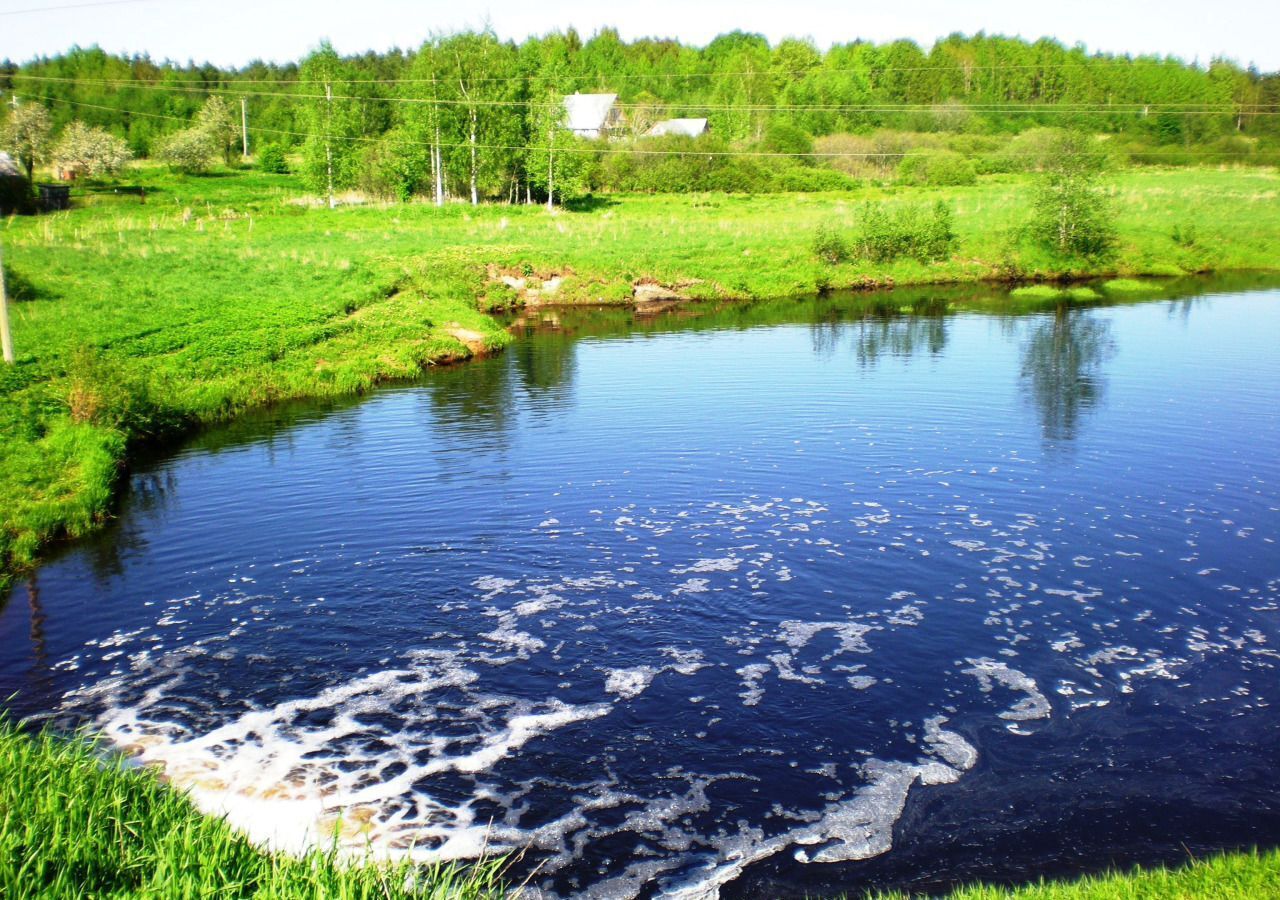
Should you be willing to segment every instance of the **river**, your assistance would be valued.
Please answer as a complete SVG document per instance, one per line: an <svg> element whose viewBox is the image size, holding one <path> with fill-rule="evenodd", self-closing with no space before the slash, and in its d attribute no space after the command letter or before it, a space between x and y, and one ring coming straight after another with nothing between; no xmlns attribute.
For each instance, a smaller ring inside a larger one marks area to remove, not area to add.
<svg viewBox="0 0 1280 900"><path fill-rule="evenodd" d="M279 407L205 434L134 469L118 517L106 531L56 552L0 607L0 694L17 714L66 726L89 725L260 840L290 850L336 835L345 846L434 860L527 849L513 872L534 897L793 897L876 887L936 890L974 877L1008 882L1280 841L1280 402L1280 289L1259 278L1173 284L1148 301L1025 310L993 288L937 289L678 309L653 316L626 310L537 310L511 323L519 338L507 352L346 403Z"/></svg>

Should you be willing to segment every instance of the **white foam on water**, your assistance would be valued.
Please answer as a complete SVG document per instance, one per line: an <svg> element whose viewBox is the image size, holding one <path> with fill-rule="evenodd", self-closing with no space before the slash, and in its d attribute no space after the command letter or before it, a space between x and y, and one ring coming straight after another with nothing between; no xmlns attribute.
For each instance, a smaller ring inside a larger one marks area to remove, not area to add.
<svg viewBox="0 0 1280 900"><path fill-rule="evenodd" d="M785 653L775 653L765 657L776 667L779 680L798 682L813 685L821 685L825 683L821 678L813 677L808 674L801 674L796 672L794 666L794 657Z"/></svg>
<svg viewBox="0 0 1280 900"><path fill-rule="evenodd" d="M608 670L605 685L605 691L619 695L622 699L632 699L645 691L659 672L656 668L647 665L626 669L616 669Z"/></svg>
<svg viewBox="0 0 1280 900"><path fill-rule="evenodd" d="M781 622L779 640L796 652L806 646L820 633L828 630L836 633L839 643L836 654L848 652L863 653L870 653L871 649L865 640L865 635L875 627L855 622L807 622L795 620Z"/></svg>
<svg viewBox="0 0 1280 900"><path fill-rule="evenodd" d="M645 691L657 676L667 672L672 672L686 676L690 676L707 667L701 651L666 647L660 650L671 661L660 666L644 665L628 668L606 669L605 691L619 695L623 699L632 699Z"/></svg>
<svg viewBox="0 0 1280 900"><path fill-rule="evenodd" d="M508 591L520 583L516 580L494 576L483 576L473 581L473 587L485 592L484 600L489 600Z"/></svg>
<svg viewBox="0 0 1280 900"><path fill-rule="evenodd" d="M744 561L736 557L724 557L722 558L706 558L697 560L685 567L677 567L670 570L673 575L712 573L721 572L735 572Z"/></svg>
<svg viewBox="0 0 1280 900"><path fill-rule="evenodd" d="M742 680L744 689L739 695L742 699L743 705L748 707L757 706L763 698L765 692L761 682L770 670L771 666L761 663L753 663L735 670Z"/></svg>
<svg viewBox="0 0 1280 900"><path fill-rule="evenodd" d="M760 828L742 825L739 830L716 841L717 859L663 892L661 896L681 900L718 900L721 888L737 879L750 866L794 847L793 855L801 863L837 863L868 859L891 850L893 827L902 814L910 790L917 781L924 785L952 784L977 762L977 750L958 734L945 730L946 718L935 717L926 723L926 738L931 750L946 761L926 759L913 763L867 760L862 769L868 783L847 797L805 817L809 821L774 836L766 836Z"/></svg>
<svg viewBox="0 0 1280 900"><path fill-rule="evenodd" d="M1048 699L1040 690L1034 679L1002 662L985 657L965 659L971 668L964 669L963 673L977 678L983 693L991 692L995 684L1027 695L1011 707L999 713L1000 718L1015 722L1020 722L1048 718L1052 712L1052 707Z"/></svg>
<svg viewBox="0 0 1280 900"><path fill-rule="evenodd" d="M450 772L470 775L485 772L540 736L610 714L611 703L570 705L553 697L537 703L507 697L471 694L479 675L461 663L458 650L416 654L411 666L362 676L309 697L244 712L208 731L197 732L175 721L147 717L150 710L163 707L184 677L178 673L126 707L112 703L113 696L127 689L128 676L107 681L91 691L108 706L97 722L100 731L140 763L157 767L203 811L222 817L256 842L276 850L299 853L334 840L343 852L430 860L475 858L505 836L519 845L518 835L494 831L488 822L477 822L470 801L448 804L431 798L429 780ZM440 705L441 694L462 692L471 697L469 709ZM469 733L457 734L458 719L473 727ZM369 718L390 717L391 724L371 724ZM453 727L437 733L446 716Z"/></svg>

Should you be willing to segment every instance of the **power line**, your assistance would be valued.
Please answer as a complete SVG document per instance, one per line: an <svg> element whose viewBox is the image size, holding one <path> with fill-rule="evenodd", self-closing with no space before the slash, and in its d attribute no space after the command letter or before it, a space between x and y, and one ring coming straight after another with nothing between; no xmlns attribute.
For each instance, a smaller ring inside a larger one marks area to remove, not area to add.
<svg viewBox="0 0 1280 900"><path fill-rule="evenodd" d="M96 85L184 94L283 98L289 100L315 100L357 102L378 102L447 107L540 107L546 105L546 100L526 99L479 99L313 94L293 92L240 91L232 87L191 88L125 80L94 80L48 76L17 76L46 82ZM1279 104L1216 104L1205 102L1178 103L1151 101L1128 101L1116 104L1090 103L1042 103L1021 101L1017 102L960 104L956 110L1018 114L1062 113L1067 114L1149 115L1165 111L1188 115L1259 115L1280 112ZM740 105L717 103L614 103L619 110L649 110L729 112L851 112L858 113L935 112L946 105L937 103L761 104Z"/></svg>
<svg viewBox="0 0 1280 900"><path fill-rule="evenodd" d="M97 7L101 7L148 2L154 2L154 0L93 0L93 2L86 2L40 7L33 7L21 9L0 11L0 16L31 14Z"/></svg>
<svg viewBox="0 0 1280 900"><path fill-rule="evenodd" d="M874 152L792 152L737 150L672 150L571 145L550 147L509 144L490 144L462 142L433 142L386 136L324 135L258 126L254 131L282 136L305 138L317 137L354 143L376 143L384 141L407 146L433 147L492 150L612 155L617 154L647 156L689 156L727 158L738 157L812 159L896 159L931 155L932 150L897 152L880 151ZM189 124L189 120L178 116L129 110L54 97L35 97L40 100L139 116ZM1243 153L1175 150L1164 151L1144 151L1144 155L1209 156L1219 158ZM1031 157L1040 155L1033 151L1009 151L1010 155ZM1109 154L1099 152L1087 155L1103 157Z"/></svg>
<svg viewBox="0 0 1280 900"><path fill-rule="evenodd" d="M977 72L1032 71L1043 72L1103 66L1134 67L1140 66L1177 67L1203 75L1209 72L1175 58L1152 59L1105 56L1094 56L1085 61L1054 63L968 65L954 59L928 65L914 66L881 66L871 62L860 68L827 67L823 64L801 69L786 69L764 66L758 69L734 71L706 71L623 73L582 72L564 75L567 80L604 78L608 80L681 79L741 77L788 77L803 76L811 73L876 75L905 72L931 72L943 74L963 75ZM377 84L430 83L434 78L385 77L387 78L343 79L350 83ZM323 79L234 78L237 83L294 84L322 83ZM519 82L532 76L522 74L513 76L489 76L469 79L473 82ZM87 6L145 2L150 0L108 0L102 3L81 4ZM205 78L183 79L191 83L205 83ZM76 8L70 6L51 9Z"/></svg>

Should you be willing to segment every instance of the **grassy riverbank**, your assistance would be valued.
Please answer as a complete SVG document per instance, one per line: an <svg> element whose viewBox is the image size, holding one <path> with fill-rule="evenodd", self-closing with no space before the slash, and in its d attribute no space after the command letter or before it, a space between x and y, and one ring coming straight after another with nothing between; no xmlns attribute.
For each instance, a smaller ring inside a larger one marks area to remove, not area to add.
<svg viewBox="0 0 1280 900"><path fill-rule="evenodd" d="M1193 861L1185 867L1136 869L1129 872L1092 876L1070 881L1046 882L1015 888L976 886L964 888L947 895L947 900L1252 900L1280 896L1280 851L1271 850L1218 855ZM885 894L879 900L908 900L904 894Z"/></svg>
<svg viewBox="0 0 1280 900"><path fill-rule="evenodd" d="M127 769L119 760L105 760L85 744L41 735L32 737L0 719L0 896L11 898L131 897L136 898L217 897L327 898L410 898L472 900L501 897L498 862L461 869L445 865L420 869L390 865L355 867L339 865L331 854L315 852L303 858L263 853L223 822L200 814L179 794L159 781L152 772Z"/></svg>
<svg viewBox="0 0 1280 900"><path fill-rule="evenodd" d="M133 194L87 193L82 207L48 217L7 219L1 225L19 364L0 371L0 579L30 564L48 540L91 530L110 509L118 471L133 446L279 400L358 393L382 381L412 377L428 366L502 348L509 337L476 307L510 305L531 288L553 302L630 302L635 283L656 282L693 299L786 296L849 286L1105 276L1171 275L1188 272L1280 268L1280 176L1272 169L1135 170L1113 176L1120 240L1118 255L1104 265L1048 256L1021 237L1030 202L1026 176L991 176L974 186L942 189L869 187L852 193L751 196L706 195L610 198L549 216L542 208L359 204L332 210L310 203L293 177L240 172L186 179L143 168L127 176L147 189L145 205ZM851 228L862 202L931 203L940 198L952 204L959 240L957 253L947 261L822 264L811 248L818 227Z"/></svg>

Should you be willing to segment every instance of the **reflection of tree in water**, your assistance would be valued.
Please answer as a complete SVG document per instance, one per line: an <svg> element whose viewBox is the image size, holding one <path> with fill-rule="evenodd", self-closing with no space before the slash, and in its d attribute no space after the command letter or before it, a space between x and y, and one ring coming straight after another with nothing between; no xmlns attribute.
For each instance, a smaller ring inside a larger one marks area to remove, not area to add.
<svg viewBox="0 0 1280 900"><path fill-rule="evenodd" d="M947 320L940 316L913 316L903 318L863 321L857 333L855 349L860 363L866 366L875 365L885 355L902 358L910 358L926 352L931 355L939 355L946 347L948 336Z"/></svg>
<svg viewBox="0 0 1280 900"><path fill-rule="evenodd" d="M1179 318L1184 323L1189 322L1191 311L1205 304L1207 298L1196 296L1171 300L1168 305L1169 318Z"/></svg>
<svg viewBox="0 0 1280 900"><path fill-rule="evenodd" d="M422 405L422 427L430 431L441 452L436 455L440 477L447 481L457 477L466 478L481 457L487 459L486 465L505 471L513 442L513 432L520 414L514 399L513 378L508 360L499 356L433 372L429 389L420 394Z"/></svg>
<svg viewBox="0 0 1280 900"><path fill-rule="evenodd" d="M1096 318L1085 311L1062 305L1049 316L1036 318L1022 349L1021 376L1029 397L1038 409L1045 439L1051 441L1070 441L1076 437L1081 418L1101 401L1105 385L1101 368L1115 353L1115 344L1110 335L1110 323Z"/></svg>
<svg viewBox="0 0 1280 900"><path fill-rule="evenodd" d="M814 352L820 355L831 355L848 339L852 341L853 349L860 363L866 367L874 366L885 357L910 358L921 354L938 355L945 349L949 336L947 319L941 315L877 314L849 321L837 315L813 325L811 330Z"/></svg>
<svg viewBox="0 0 1280 900"><path fill-rule="evenodd" d="M124 501L129 514L120 516L109 528L86 538L79 544L97 582L101 585L124 573L124 561L128 556L141 553L148 545L146 534L162 527L172 501L176 494L177 478L172 470L162 469L157 471L137 474L131 478L128 495Z"/></svg>
<svg viewBox="0 0 1280 900"><path fill-rule="evenodd" d="M546 403L560 404L572 383L575 373L577 335L561 330L547 330L532 338L517 339L507 351L512 356L514 368L531 404L536 407Z"/></svg>
<svg viewBox="0 0 1280 900"><path fill-rule="evenodd" d="M47 617L41 602L38 583L34 577L29 579L26 586L30 616L30 639L32 647L32 655L36 667L42 670L48 667L48 652L45 634L45 626Z"/></svg>

